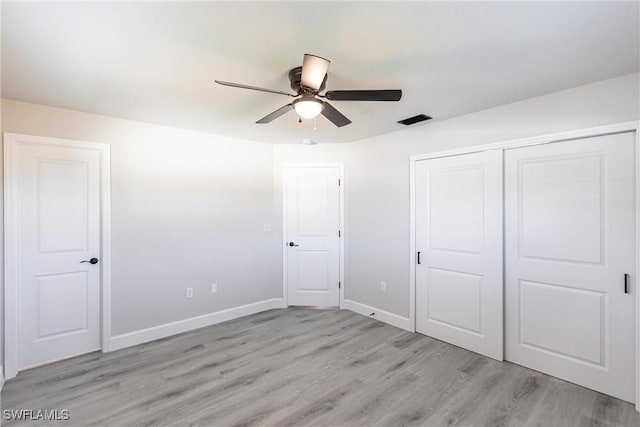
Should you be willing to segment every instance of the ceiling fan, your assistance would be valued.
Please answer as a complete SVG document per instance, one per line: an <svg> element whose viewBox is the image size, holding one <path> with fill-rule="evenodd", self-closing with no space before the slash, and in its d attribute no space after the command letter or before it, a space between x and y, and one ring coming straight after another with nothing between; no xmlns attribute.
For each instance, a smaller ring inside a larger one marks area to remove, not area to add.
<svg viewBox="0 0 640 427"><path fill-rule="evenodd" d="M297 67L290 70L288 74L291 88L296 94L253 86L217 80L214 81L221 85L266 92L297 98L290 103L269 114L255 123L266 124L292 110L296 112L301 118L309 119L314 118L321 114L338 127L349 125L351 121L330 104L322 99L341 101L399 101L402 96L402 90L333 90L320 94L325 88L327 77L327 72L330 61L315 55L305 54L302 67Z"/></svg>

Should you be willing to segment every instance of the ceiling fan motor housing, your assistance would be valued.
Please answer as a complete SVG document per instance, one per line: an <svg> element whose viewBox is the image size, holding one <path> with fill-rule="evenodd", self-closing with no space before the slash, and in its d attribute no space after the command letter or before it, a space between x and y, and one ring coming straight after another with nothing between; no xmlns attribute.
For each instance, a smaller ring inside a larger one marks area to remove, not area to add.
<svg viewBox="0 0 640 427"><path fill-rule="evenodd" d="M302 67L296 67L290 70L288 74L288 77L290 81L290 88L294 91L299 95L306 93L311 93L315 94L320 92L324 90L325 88L328 74L326 74L320 87L317 91L309 88L306 88L301 85Z"/></svg>

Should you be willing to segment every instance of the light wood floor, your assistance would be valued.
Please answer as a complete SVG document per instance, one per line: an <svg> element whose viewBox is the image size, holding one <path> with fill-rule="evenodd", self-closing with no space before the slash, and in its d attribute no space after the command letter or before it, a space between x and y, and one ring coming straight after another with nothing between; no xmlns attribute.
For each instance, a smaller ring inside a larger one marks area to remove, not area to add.
<svg viewBox="0 0 640 427"><path fill-rule="evenodd" d="M640 426L640 416L630 404L510 363L496 361L422 335L409 333L348 311L291 308L266 312L108 354L91 354L24 372L5 384L2 394L3 409L69 409L71 418L57 425L118 425L301 426L393 426L410 425L433 426ZM56 424L49 422L32 422L40 426ZM25 423L3 421L7 426Z"/></svg>

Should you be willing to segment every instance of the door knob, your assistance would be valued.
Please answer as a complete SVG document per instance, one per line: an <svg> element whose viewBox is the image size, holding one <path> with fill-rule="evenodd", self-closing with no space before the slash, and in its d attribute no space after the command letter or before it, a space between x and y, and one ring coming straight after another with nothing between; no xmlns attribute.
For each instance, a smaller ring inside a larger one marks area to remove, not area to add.
<svg viewBox="0 0 640 427"><path fill-rule="evenodd" d="M300 245L293 243L295 242L289 242L289 246L292 247L296 246L295 247L299 246Z"/></svg>
<svg viewBox="0 0 640 427"><path fill-rule="evenodd" d="M97 264L99 262L98 258L95 258L95 257L88 260L84 260L79 263L84 263Z"/></svg>

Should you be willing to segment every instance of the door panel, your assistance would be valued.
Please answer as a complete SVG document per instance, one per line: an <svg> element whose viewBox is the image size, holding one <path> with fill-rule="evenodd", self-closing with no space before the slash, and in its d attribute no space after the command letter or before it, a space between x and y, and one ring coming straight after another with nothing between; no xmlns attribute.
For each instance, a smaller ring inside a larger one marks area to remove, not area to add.
<svg viewBox="0 0 640 427"><path fill-rule="evenodd" d="M436 169L431 171L428 178L429 182L430 209L429 216L429 248L435 250L462 252L473 254L480 254L482 245L483 189L483 179L484 167L480 165L474 165L469 167Z"/></svg>
<svg viewBox="0 0 640 427"><path fill-rule="evenodd" d="M100 255L100 153L94 150L33 143L19 143L18 148L18 310L18 368L23 369L32 366L98 349L100 345L100 266L80 262Z"/></svg>
<svg viewBox="0 0 640 427"><path fill-rule="evenodd" d="M624 274L630 274L635 279L635 210L634 133L624 133L508 150L505 155L506 359L628 401L634 401L635 305L633 293L624 294Z"/></svg>
<svg viewBox="0 0 640 427"><path fill-rule="evenodd" d="M522 257L574 262L599 264L601 260L602 208L602 171L603 153L593 153L577 157L554 157L523 161L519 167L521 204L520 215L521 236L520 243L520 252ZM555 213L561 212L562 216Z"/></svg>
<svg viewBox="0 0 640 427"><path fill-rule="evenodd" d="M297 277L298 289L302 291L330 291L329 275L331 271L330 258L330 251L312 250L299 250L295 250L294 261L297 265Z"/></svg>
<svg viewBox="0 0 640 427"><path fill-rule="evenodd" d="M520 301L520 332L522 345L537 349L563 357L576 359L603 366L604 360L604 350L603 346L605 337L603 319L605 315L605 293L587 290L570 288L553 284L541 283L520 280L519 285ZM559 329L549 333L548 328L549 324L561 325ZM544 316L540 315L540 308L544 306Z"/></svg>
<svg viewBox="0 0 640 427"><path fill-rule="evenodd" d="M336 183L328 182L328 178L325 174L315 171L306 173L298 171L298 173L292 172L295 176L296 183L294 193L294 199L296 203L294 221L294 230L297 235L309 237L315 236L320 237L324 237L328 235L329 224L332 218L329 214L329 205L331 201L329 198L329 186L335 187Z"/></svg>
<svg viewBox="0 0 640 427"><path fill-rule="evenodd" d="M89 283L87 272L78 272L76 273L51 275L36 277L38 300L39 305L37 312L39 312L37 340L67 333L87 330L88 325L87 318L87 303Z"/></svg>
<svg viewBox="0 0 640 427"><path fill-rule="evenodd" d="M289 305L327 306L339 306L339 239L338 235L340 223L339 167L292 167L285 169L286 189L286 224L287 238L285 243L287 250L287 288ZM288 246L291 242L296 246Z"/></svg>
<svg viewBox="0 0 640 427"><path fill-rule="evenodd" d="M502 155L500 150L419 161L416 165L416 249L420 254L420 263L416 265L416 327L417 331L502 361L503 354L502 247Z"/></svg>
<svg viewBox="0 0 640 427"><path fill-rule="evenodd" d="M427 304L430 321L462 329L477 334L481 334L481 291L483 276L478 274L473 274L432 268L428 268ZM450 307L460 308L452 311Z"/></svg>
<svg viewBox="0 0 640 427"><path fill-rule="evenodd" d="M88 194L87 190L88 175L87 164L83 162L68 162L37 159L37 196L38 210L37 214L39 231L38 236L40 253L73 252L84 251L88 250Z"/></svg>

